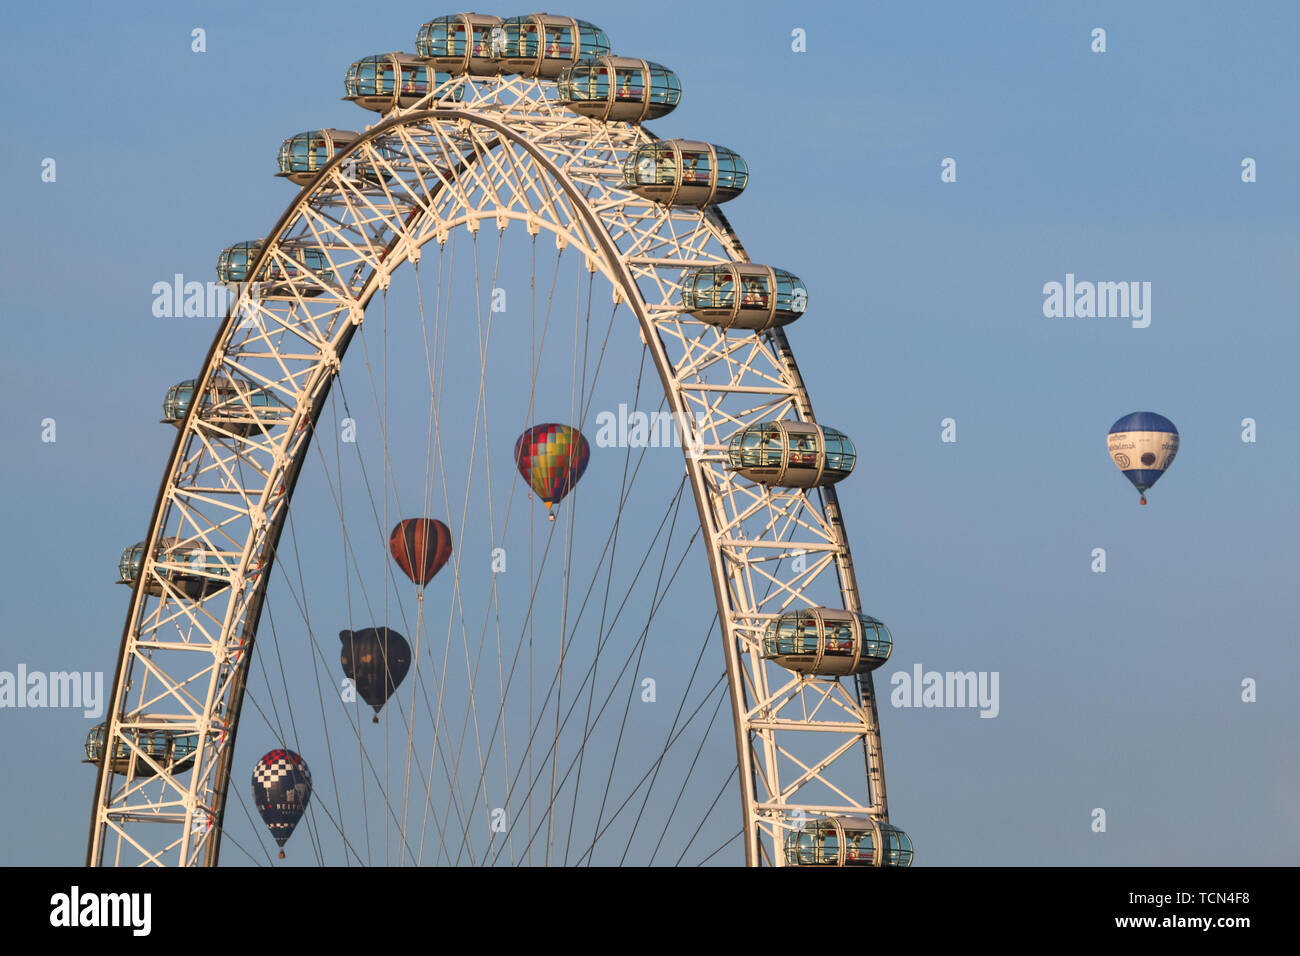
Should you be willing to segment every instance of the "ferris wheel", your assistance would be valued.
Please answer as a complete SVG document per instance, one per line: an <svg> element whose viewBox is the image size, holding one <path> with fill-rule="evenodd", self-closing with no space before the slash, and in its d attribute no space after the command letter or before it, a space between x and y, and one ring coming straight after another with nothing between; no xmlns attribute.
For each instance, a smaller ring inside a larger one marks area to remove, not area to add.
<svg viewBox="0 0 1300 956"><path fill-rule="evenodd" d="M722 714L730 774L700 795L678 863L911 866L912 842L889 821L873 672L891 653L891 632L863 609L835 483L851 474L858 456L849 435L818 423L784 329L806 312L809 292L791 271L752 262L718 205L753 187L741 155L707 140L657 138L642 124L669 115L683 94L675 73L653 61L612 55L609 37L588 22L544 13L514 18L465 13L426 22L411 53L363 57L346 71L346 98L380 118L361 132L321 128L288 137L278 152L279 175L301 189L265 236L225 248L217 272L236 294L198 374L167 391L163 418L178 430L145 538L123 553L120 578L132 588L107 719L87 740L87 758L98 765L87 854L88 865L214 865L249 809L243 795L254 756L236 758L237 732L266 737L282 767L306 757L316 769L314 849L335 840L346 863L373 862L362 846L378 826L397 863L598 862L645 861L639 826L648 807L661 809L666 834L691 798L685 781L710 763L705 737L692 755L678 728ZM304 569L320 557L348 595L343 666L355 668L362 625L408 632L400 689L390 673L375 711L396 724L393 748L352 701L323 692L295 717L288 674L330 672L340 650L314 612ZM704 670L723 641L717 684L690 677L662 749L639 779L623 746L634 733L646 653L702 667L672 640L705 629ZM519 449L545 429L587 449L592 468L562 472L559 491L548 498ZM416 597L386 568L380 596L356 582L391 540L437 551L441 572L399 560ZM639 407L652 364L674 448L648 465L645 415L628 429L623 406ZM373 824L352 824L337 766L354 763ZM720 847L694 845L703 826L735 811L716 807L726 791L741 801ZM616 442L593 441L595 410L617 408ZM325 755L296 745L311 720L325 725ZM389 363L413 358L428 382L393 380ZM412 455L398 444L402 411L418 419ZM514 303L509 327L495 303L512 268ZM324 514L290 509L296 493L331 501ZM309 540L314 528L341 541L331 558ZM402 280L414 285L413 305L389 310ZM681 601L667 592L696 580L703 601ZM408 457L425 470L414 496L405 484ZM630 626L625 604L648 602L644 621ZM362 349L350 392L342 360ZM448 607L446 634L430 624L436 605ZM303 657L286 664L291 629Z"/></svg>

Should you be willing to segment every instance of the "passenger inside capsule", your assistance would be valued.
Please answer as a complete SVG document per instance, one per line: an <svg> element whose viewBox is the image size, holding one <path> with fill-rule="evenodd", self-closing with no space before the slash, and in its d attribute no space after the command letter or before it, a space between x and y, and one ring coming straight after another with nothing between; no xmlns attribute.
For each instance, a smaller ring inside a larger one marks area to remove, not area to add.
<svg viewBox="0 0 1300 956"><path fill-rule="evenodd" d="M798 438L792 449L790 457L790 467L816 468L816 455L814 446L809 436L804 435Z"/></svg>
<svg viewBox="0 0 1300 956"><path fill-rule="evenodd" d="M799 652L806 653L815 653L817 641L817 630L816 619L809 617L801 617L799 624L799 633L800 639Z"/></svg>
<svg viewBox="0 0 1300 956"><path fill-rule="evenodd" d="M402 82L401 93L406 94L412 94L417 93L422 94L427 92L427 84L421 76L422 71L418 69L408 71L402 70Z"/></svg>
<svg viewBox="0 0 1300 956"><path fill-rule="evenodd" d="M850 624L844 621L828 625L828 629L825 652L829 654L852 655L852 632Z"/></svg>
<svg viewBox="0 0 1300 956"><path fill-rule="evenodd" d="M563 57L567 57L571 55L571 47L565 40L565 31L558 29L551 31L547 31L549 39L549 43L547 47L547 56L552 58Z"/></svg>
<svg viewBox="0 0 1300 956"><path fill-rule="evenodd" d="M620 81L616 89L616 100L639 102L643 99L643 89L640 72L636 70L629 70L621 74Z"/></svg>
<svg viewBox="0 0 1300 956"><path fill-rule="evenodd" d="M682 152L683 170L683 184L700 184L707 185L709 178L708 172L709 166L707 154L696 152Z"/></svg>

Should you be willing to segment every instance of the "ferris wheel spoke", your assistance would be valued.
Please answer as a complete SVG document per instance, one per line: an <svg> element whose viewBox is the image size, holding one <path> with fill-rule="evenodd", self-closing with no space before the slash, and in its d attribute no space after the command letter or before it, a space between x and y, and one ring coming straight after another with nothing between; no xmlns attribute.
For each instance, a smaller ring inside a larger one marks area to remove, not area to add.
<svg viewBox="0 0 1300 956"><path fill-rule="evenodd" d="M660 756L652 765L652 774L627 841L627 846L620 860L620 866L626 861L627 854L634 841L662 767L662 757L666 754L669 744L672 740L696 679L699 675L706 651L710 645L714 630L718 624L716 614L707 630L689 680L681 696L671 724L665 738L665 744ZM647 865L653 865L654 853ZM673 810L667 815L671 819ZM660 844L664 838L661 832ZM707 731L702 741L708 737Z"/></svg>
<svg viewBox="0 0 1300 956"><path fill-rule="evenodd" d="M560 250L560 255L557 255L556 268L552 277L552 283L550 292L547 298L547 306L545 322L543 327L542 340L544 344L546 332L549 327L550 316L554 301L555 292L558 281L561 258L564 250ZM480 758L480 777L478 787L484 794L486 801L486 793L484 781L485 768L491 748L495 740L496 728L499 727L505 733L504 725L499 719L494 728L493 739L489 743L488 754L483 754L480 742L479 746ZM483 412L484 419L486 422L486 405L481 401L483 394L484 378L486 374L486 346L483 344L481 353L483 357L481 361L480 378L480 406ZM535 398L537 374L540 369L540 358L532 364L532 383L529 394L530 395L528 417L531 417L531 408ZM470 705L473 706L473 689L477 683L475 677L477 672L476 670L468 676L471 695ZM532 246L533 252L533 278L529 285L535 290L536 261L535 256L536 248L535 240ZM504 708L506 693L508 693L509 683L507 683L501 694L501 709L499 715ZM530 627L533 618L531 602L527 618ZM503 534L508 527L510 510L507 504L506 526L503 530ZM541 352L539 348L531 354L540 356ZM499 596L494 593L494 603L499 601ZM509 776L508 759L508 754L506 771ZM570 511L571 516L576 512L576 508ZM474 434L477 440L477 424ZM512 667L511 678L512 683L514 672ZM513 488L510 496L513 501ZM531 696L531 677L530 679L530 698ZM480 342L484 340L480 334ZM476 740L477 738L477 722L476 725ZM535 318L533 324L535 330ZM456 585L459 586L459 578ZM534 587L534 599L536 590ZM571 531L569 539L571 542ZM548 550L549 548L549 537L548 539ZM531 758L531 747L530 749L530 760Z"/></svg>
<svg viewBox="0 0 1300 956"><path fill-rule="evenodd" d="M704 695L682 724L667 741L659 754L616 808L612 812L602 828L593 835L592 841L575 861L575 865L581 865L593 856L597 844L613 826L623 811L631 802L646 782L652 778L656 769L662 765L669 752L678 741L683 739L695 719L719 690L724 691L720 698L725 700L727 678L725 671Z"/></svg>
<svg viewBox="0 0 1300 956"><path fill-rule="evenodd" d="M393 809L391 803L388 799L386 789L380 781L377 772L367 756L367 762L370 763L370 768L386 804L390 814L393 815ZM277 649L277 655L279 655L279 644L278 633L275 626L273 611L268 600L266 607L268 621L271 625L273 642ZM282 740L293 739L296 746L300 746L297 732L291 711L290 718L291 727L295 727L292 733L292 737L285 735L282 727L273 727L272 730L278 730L277 737ZM331 816L331 820L339 832L344 844L345 849L351 851L356 855L356 851L352 847L351 843L347 839L346 834L341 825L333 820ZM309 640L316 654L320 655L320 650L313 634L309 631ZM283 683L287 686L287 675L283 666L281 656L279 669ZM358 724L354 729L360 740L360 729ZM317 851L322 857L323 863L323 851ZM312 824L314 827L314 817L311 817ZM290 584L289 589L292 595L292 588ZM277 714L277 724L280 722ZM270 692L268 683L268 694ZM322 709L323 707L323 697L322 699ZM265 715L263 712L263 717L265 720ZM282 564L281 568L283 572Z"/></svg>
<svg viewBox="0 0 1300 956"><path fill-rule="evenodd" d="M415 679L425 703L425 710L430 716L434 729L434 739L433 752L430 758L431 764L435 755L440 757L444 776L449 785L449 806L445 808L442 820L446 821L453 810L463 827L465 818L461 810L454 788L450 788L450 783L454 778L454 773L447 765L445 753L437 744L441 740L440 729L440 719L442 712L442 693L446 683L445 672L441 676L435 675L438 691L437 719L433 716L435 711L428 695L428 690L422 671L416 669ZM376 528L381 537L386 537L385 522L380 516L379 511L358 442L357 443L357 456L364 483L366 487ZM405 628L410 631L409 621L406 617L405 607L399 600L398 607ZM386 575L385 602L387 604L389 589L387 584L392 582L391 572ZM400 700L396 703L407 727L411 726L404 715ZM426 793L432 793L431 787L426 787ZM344 394L345 409L347 405L346 393ZM444 654L444 661L448 660L448 655ZM384 483L387 487L388 481L387 477Z"/></svg>
<svg viewBox="0 0 1300 956"><path fill-rule="evenodd" d="M349 531L344 503L341 451L336 441L336 455L337 471L336 478L331 478L326 467L325 478L329 492L340 518L340 526L343 545L345 591L347 596L346 604L349 628L355 627L355 615L353 610L351 585L354 579L364 581ZM345 714L357 740L359 763L366 760L363 738L360 731L361 723L359 716L355 718L345 710ZM363 583L362 590L362 599L372 621L376 619L368 593ZM367 863L370 862L370 830L366 826ZM361 461L362 474L369 493L369 483L364 471L364 461L358 448L358 455ZM368 800L368 788L363 785L361 789L363 809ZM372 765L372 773L382 794L385 789ZM373 494L369 494L373 514L378 522L378 512L374 502ZM339 431L336 411L333 434L337 435ZM416 764L422 780L425 780L423 768ZM324 455L317 444L319 455L324 465ZM346 395L344 396L345 412L347 409ZM426 789L430 789L430 781L426 781ZM320 654L318 646L315 651ZM381 528L377 522L376 527Z"/></svg>
<svg viewBox="0 0 1300 956"><path fill-rule="evenodd" d="M697 867L703 866L737 840L743 836L745 831L742 827L731 837L698 863Z"/></svg>
<svg viewBox="0 0 1300 956"><path fill-rule="evenodd" d="M607 568L600 620L596 631L598 638L594 652L592 667L592 680L589 687L583 727L583 741L587 739L591 730L591 712L600 660L601 642L598 636L604 634L614 567L621 524L622 503L627 500L629 492L629 479L628 470L631 458L631 446L629 445L624 456L619 495L620 506L614 520L607 548L610 558ZM580 788L585 756L585 746L580 748L577 777L575 783L569 830L566 840L564 862L568 864L571 841L577 815L577 801ZM642 378L647 351L643 347L633 400L633 407L639 406ZM594 394L594 378L598 377L605 350L604 342L593 381L593 398ZM599 563L593 573L593 585L599 574ZM589 408L584 408L582 420L585 424ZM611 314L610 329L617 310L617 305ZM588 598L584 597L583 611ZM635 481L635 471L631 479Z"/></svg>
<svg viewBox="0 0 1300 956"><path fill-rule="evenodd" d="M618 737L606 782L599 811L596 819L595 830L599 831L622 744L625 729L635 687L634 683L629 686L628 695L619 729ZM672 525L665 543L664 558L661 562L651 601L651 619L657 607L656 600L663 582L663 574L673 530L676 525L678 509L675 505L673 514ZM649 632L650 621L648 619L644 630L634 674L638 673L645 646L644 635ZM676 505L680 505L680 490ZM679 561L678 570L682 567ZM674 570L673 579L677 575ZM690 542L694 541L693 534ZM669 582L671 586L672 577Z"/></svg>
<svg viewBox="0 0 1300 956"><path fill-rule="evenodd" d="M243 813L251 831L256 835L258 846L266 860L266 866L273 866L274 864L269 851L265 845L260 829L253 821L242 792L237 792L237 802ZM262 867L261 861L243 846L228 832L222 835L231 841L255 866Z"/></svg>
<svg viewBox="0 0 1300 956"><path fill-rule="evenodd" d="M487 757L483 750L477 699L478 675L486 640L486 627L480 633L477 653L472 664L462 596L461 564L464 551L458 551L454 554L452 592L449 614L458 618L465 660L468 697L465 714L461 720L461 733L453 763L457 770L457 778L470 723L474 726L475 751L479 766L479 783L470 800L476 802L481 792L484 813L490 813L487 790L484 784ZM474 470L480 441L480 421L482 425L485 459L490 439L487 414L486 391L487 364L491 338L491 312L485 329L483 319L481 278L479 273L478 236L477 232L473 233L476 337L479 354L479 379L473 419L473 428L459 530L460 537L463 542L470 511L471 493L474 483ZM451 514L444 455L441 451L441 402L434 401L434 429L439 433L439 473L443 489L444 507ZM500 230L491 286L496 287L504 233ZM492 488L489 462L487 487Z"/></svg>
<svg viewBox="0 0 1300 956"><path fill-rule="evenodd" d="M592 722L592 727L600 719L617 689L622 678L628 667L632 663L634 655L640 660L639 656L644 649L646 640L649 633L649 622L646 627L642 629L639 638L629 651L626 659L622 667L610 685L610 689L597 713L595 718ZM667 587L670 587L677 574L684 564L685 556L689 552L694 540L694 535L687 544L665 589L664 598L657 601L652 602L650 614L650 618L653 619L654 614L666 598ZM566 725L578 703L581 696L581 692L587 681L592 679L594 675L594 662L591 668L590 666L583 680L583 684L575 693L573 701L570 705L564 719L564 724ZM622 612L635 584L635 579L632 585L630 585L617 614L614 620L611 624L610 629L602 638L602 643L609 640L613 633L613 628ZM576 755L571 761L565 775L566 779L577 763L586 743L590 736L590 730L584 736L579 748L579 755ZM676 505L680 500L680 488L679 493L674 499L674 503L670 504L669 512L675 515ZM638 570L638 578L640 571L644 569L645 563L649 560L650 552L653 548L653 543L651 549L647 549L647 554L641 566ZM529 789L530 794L540 778L535 776ZM548 752L547 756L555 760L553 749ZM540 720L539 724L534 726L533 734L535 738L537 730L540 725ZM665 544L665 559L667 555L668 541ZM629 696L635 687L634 683L629 691ZM665 515L665 522L669 520L669 515ZM551 688L553 691L555 684L553 679ZM655 597L658 597L658 590L656 590ZM533 830L534 835L539 831ZM661 522L660 531L663 529ZM550 695L548 691L548 703ZM557 707L561 704L557 701Z"/></svg>
<svg viewBox="0 0 1300 956"><path fill-rule="evenodd" d="M650 865L657 855L682 799L688 787L707 739L707 731L705 737L702 738L683 781L656 846L656 850L651 856ZM692 834L691 838L683 848L674 864L679 867L686 854L711 814L718 798L712 802ZM715 709L708 727L712 728L721 710L720 706ZM733 767L726 782L729 783L737 768Z"/></svg>
<svg viewBox="0 0 1300 956"><path fill-rule="evenodd" d="M723 794L737 773L738 767L732 767L726 778L714 798L699 825L694 832L679 856L675 865L680 866L690 848L694 843L705 823L712 814Z"/></svg>
<svg viewBox="0 0 1300 956"><path fill-rule="evenodd" d="M295 602L302 617L305 629L316 653L312 655L312 670L321 716L321 725L325 736L329 762L330 776L335 798L336 807L342 805L334 761L334 751L330 743L328 722L326 715L324 696L320 680L320 669L318 665L319 649L309 612L310 603L307 593L306 579L303 573L301 556L298 545L297 533L292 513L287 516L287 522L293 554L293 562L297 571L298 590L301 600ZM342 822L344 818L340 814L339 831L345 846L350 847ZM278 563L281 573L288 579L283 563Z"/></svg>
<svg viewBox="0 0 1300 956"><path fill-rule="evenodd" d="M360 575L360 570L355 552L351 547L350 540L346 532L346 513L342 505L342 499L335 494L331 483L331 494L340 513L342 526L344 530L345 550L351 553L352 561L352 566L357 575L359 580L363 580ZM422 764L417 758L415 762L417 771L421 780L424 784L427 792L431 792L431 781L426 775ZM391 816L396 814L387 795L387 787L379 781L377 773L375 773L376 782L385 800ZM405 725L413 727L414 717L413 710L409 720L405 714L405 710L399 699L395 704L399 709L399 713ZM324 661L323 654L315 640L314 634L309 629L309 633L316 655ZM362 595L373 620L375 616L366 592L363 586ZM362 746L362 739L360 733L360 722L353 724L353 731L358 739L359 746ZM409 626L406 622L404 605L399 604L399 611L402 615L404 624L409 630ZM410 855L409 841L405 840L404 829L399 825L399 830L403 830L402 841ZM372 495L371 500L372 511L378 521L378 511ZM300 603L299 608L301 613L304 609ZM428 700L426 695L426 709L428 709ZM293 593L291 583L289 592ZM352 723L352 719L349 714L349 722ZM346 408L346 397L344 397L345 406ZM360 448L357 452L360 456ZM374 769L372 765L372 773Z"/></svg>

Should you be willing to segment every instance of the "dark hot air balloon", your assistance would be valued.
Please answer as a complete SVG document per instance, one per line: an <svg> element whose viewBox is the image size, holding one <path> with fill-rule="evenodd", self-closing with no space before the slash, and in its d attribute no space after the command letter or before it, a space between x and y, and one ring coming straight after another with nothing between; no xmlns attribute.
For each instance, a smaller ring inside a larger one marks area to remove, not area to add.
<svg viewBox="0 0 1300 956"><path fill-rule="evenodd" d="M397 564L414 583L422 587L428 583L448 561L452 553L452 538L450 530L443 522L428 518L411 518L399 522L390 533L390 550Z"/></svg>
<svg viewBox="0 0 1300 956"><path fill-rule="evenodd" d="M571 491L585 471L590 457L589 443L579 430L568 425L549 423L534 426L526 430L516 441L515 456L518 470L534 491L546 504L548 511Z"/></svg>
<svg viewBox="0 0 1300 956"><path fill-rule="evenodd" d="M311 775L306 763L298 754L286 749L276 749L265 754L255 765L252 780L253 797L258 810L280 849L280 859L285 857L283 848L307 808L312 792Z"/></svg>
<svg viewBox="0 0 1300 956"><path fill-rule="evenodd" d="M340 631L342 668L347 678L351 679L361 696L375 710L374 723L379 723L379 712L407 674L411 660L411 649L404 637L386 626L355 631Z"/></svg>

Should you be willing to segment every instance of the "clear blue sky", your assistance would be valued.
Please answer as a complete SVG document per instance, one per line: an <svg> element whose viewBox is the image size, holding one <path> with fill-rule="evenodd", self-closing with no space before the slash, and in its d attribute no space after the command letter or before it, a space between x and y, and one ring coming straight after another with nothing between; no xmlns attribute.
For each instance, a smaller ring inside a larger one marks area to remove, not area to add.
<svg viewBox="0 0 1300 956"><path fill-rule="evenodd" d="M998 671L1001 699L996 720L963 709L882 709L892 819L915 837L921 864L1294 864L1300 856L1297 574L1296 262L1300 249L1300 8L1288 3L1022 3L724 4L571 4L563 10L603 26L618 52L664 62L683 78L684 103L654 131L727 144L750 161L751 188L725 210L753 258L792 269L809 284L811 309L790 334L820 420L850 433L863 457L840 491L867 610L890 624L898 646L876 681L882 701L897 670ZM0 670L102 670L111 678L128 592L113 582L120 548L143 536L173 435L157 421L165 387L197 371L217 323L153 317L151 285L178 272L206 281L221 247L266 233L293 193L271 175L280 139L313 126L360 127L374 118L339 100L347 63L371 52L412 48L419 24L442 11L422 3L233 4L5 5L0 40L7 76L1 157L8 227L0 238L8 322L0 361L5 627ZM1 710L1 864L81 861L94 771L77 762L90 721L73 711ZM1145 508L1104 453L1109 424L1132 410L1158 411L1179 425L1183 449ZM1152 283L1151 327L1114 319L1045 319L1042 286L1072 273L1081 279ZM707 600L673 609L693 649L712 612ZM241 769L276 741L241 735ZM958 442L940 443L940 420L956 419ZM1092 28L1106 28L1107 52L1090 53ZM207 53L190 52L192 28L207 30ZM1258 702L1241 702L1242 679L1258 681ZM1242 158L1257 161L1258 182L1241 182ZM939 181L943 158L956 159L957 182ZM40 442L45 417L57 420L57 443ZM1107 573L1089 570L1096 547L1107 549ZM57 160L57 182L41 182L43 158ZM792 29L806 30L807 53L791 52ZM1258 442L1240 440L1245 417L1258 422ZM1107 833L1090 830L1095 807L1107 811Z"/></svg>

